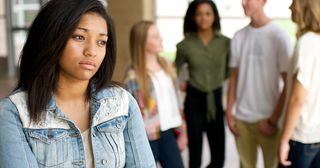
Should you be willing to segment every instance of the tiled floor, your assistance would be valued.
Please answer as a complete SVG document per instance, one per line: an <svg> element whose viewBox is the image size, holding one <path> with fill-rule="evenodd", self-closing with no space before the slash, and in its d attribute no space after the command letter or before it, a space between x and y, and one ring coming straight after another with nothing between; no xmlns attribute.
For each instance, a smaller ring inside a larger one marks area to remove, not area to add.
<svg viewBox="0 0 320 168"><path fill-rule="evenodd" d="M233 136L227 127L226 125L226 148L225 168L238 168L239 166L239 160L236 149L234 138ZM210 156L208 143L206 137L205 133L204 136L204 141L203 152L202 156L203 156L202 160L202 164L201 168L204 168L209 164L210 160ZM260 152L259 150L257 168L263 168L263 163L261 150ZM188 162L188 154L187 150L182 153L182 154L185 166Z"/></svg>
<svg viewBox="0 0 320 168"><path fill-rule="evenodd" d="M227 144L226 147L226 153L225 168L235 168L239 167L239 163L235 145L233 136L231 134L228 128L226 126L226 132L227 130L226 137ZM12 91L16 84L16 80L14 79L0 77L0 98L4 97ZM206 137L204 138L203 155L203 165L200 167L204 167L209 163L210 157L208 145ZM188 159L188 153L187 148L182 154L185 165L187 165ZM257 168L262 168L262 162L261 151L259 154L258 160L258 164Z"/></svg>

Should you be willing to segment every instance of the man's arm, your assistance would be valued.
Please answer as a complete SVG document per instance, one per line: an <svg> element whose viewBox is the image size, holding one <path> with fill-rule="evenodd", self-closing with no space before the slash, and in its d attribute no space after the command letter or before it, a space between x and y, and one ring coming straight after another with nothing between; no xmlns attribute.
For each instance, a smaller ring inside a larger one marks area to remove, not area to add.
<svg viewBox="0 0 320 168"><path fill-rule="evenodd" d="M231 68L230 71L230 75L228 87L227 104L227 109L226 113L227 121L230 131L236 136L238 136L240 135L238 131L235 126L235 124L233 112L233 106L236 100L236 93L238 74L238 68Z"/></svg>
<svg viewBox="0 0 320 168"><path fill-rule="evenodd" d="M287 74L288 73L284 72L280 75L282 75L283 83L284 81L284 86L282 90L282 92L279 99L277 104L272 114L269 119L269 121L275 125L277 125L278 121L281 116L283 110L284 102L285 104L286 91L286 87L287 81L286 83Z"/></svg>
<svg viewBox="0 0 320 168"><path fill-rule="evenodd" d="M260 133L261 133L266 136L274 134L276 132L278 125L279 118L280 118L282 113L285 101L286 93L286 79L287 73L285 72L281 73L281 74L284 84L281 94L277 103L277 104L274 109L273 112L270 117L264 120L260 123Z"/></svg>

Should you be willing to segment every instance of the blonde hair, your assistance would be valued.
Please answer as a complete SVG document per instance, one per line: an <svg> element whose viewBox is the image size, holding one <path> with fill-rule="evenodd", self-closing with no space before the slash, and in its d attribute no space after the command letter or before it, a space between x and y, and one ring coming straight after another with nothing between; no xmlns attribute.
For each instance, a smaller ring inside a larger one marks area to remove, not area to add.
<svg viewBox="0 0 320 168"><path fill-rule="evenodd" d="M148 105L148 103L151 93L151 80L148 74L148 72L146 64L146 59L145 50L147 37L149 28L153 25L155 25L155 23L151 21L140 21L133 25L131 29L130 34L130 53L132 64L133 67L136 73L136 76L140 91L141 91L143 97L143 101L145 105ZM171 76L173 80L176 78L174 69L169 66L167 62L164 58L158 56L157 59L160 65L165 72Z"/></svg>
<svg viewBox="0 0 320 168"><path fill-rule="evenodd" d="M296 20L298 27L297 36L299 37L303 35L305 33L309 31L315 32L316 33L320 33L320 0L294 0L295 2L295 7L297 14L297 22Z"/></svg>

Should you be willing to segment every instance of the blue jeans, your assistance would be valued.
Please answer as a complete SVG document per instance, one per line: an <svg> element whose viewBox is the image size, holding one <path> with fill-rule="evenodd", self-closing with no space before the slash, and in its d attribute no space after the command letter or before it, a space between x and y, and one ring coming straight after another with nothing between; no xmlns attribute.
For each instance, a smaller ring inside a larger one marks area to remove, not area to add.
<svg viewBox="0 0 320 168"><path fill-rule="evenodd" d="M182 168L184 167L182 159L175 136L172 129L170 129L160 133L160 139L152 141L149 141L155 160L155 161L159 161L162 167L165 168Z"/></svg>
<svg viewBox="0 0 320 168"><path fill-rule="evenodd" d="M292 141L292 139L289 144L290 144L289 160L292 162L292 168L320 168L320 143L308 144L304 144L296 141Z"/></svg>

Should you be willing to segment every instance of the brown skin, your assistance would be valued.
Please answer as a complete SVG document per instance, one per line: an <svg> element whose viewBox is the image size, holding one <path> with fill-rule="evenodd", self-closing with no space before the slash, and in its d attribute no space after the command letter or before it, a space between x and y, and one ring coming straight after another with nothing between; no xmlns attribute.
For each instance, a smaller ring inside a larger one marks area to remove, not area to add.
<svg viewBox="0 0 320 168"><path fill-rule="evenodd" d="M212 30L212 26L214 22L214 13L210 5L206 3L203 3L198 6L195 13L194 20L196 23L198 28L197 33L204 45L208 45L209 41L214 37L214 31Z"/></svg>
<svg viewBox="0 0 320 168"><path fill-rule="evenodd" d="M83 15L77 28L67 42L59 61L59 77L58 86L54 93L54 97L59 108L67 117L73 121L82 132L88 129L90 124L90 113L89 109L90 105L88 100L86 100L86 92L90 80L98 70L105 56L106 51L107 33L107 25L104 19L100 16L94 13L88 13Z"/></svg>

